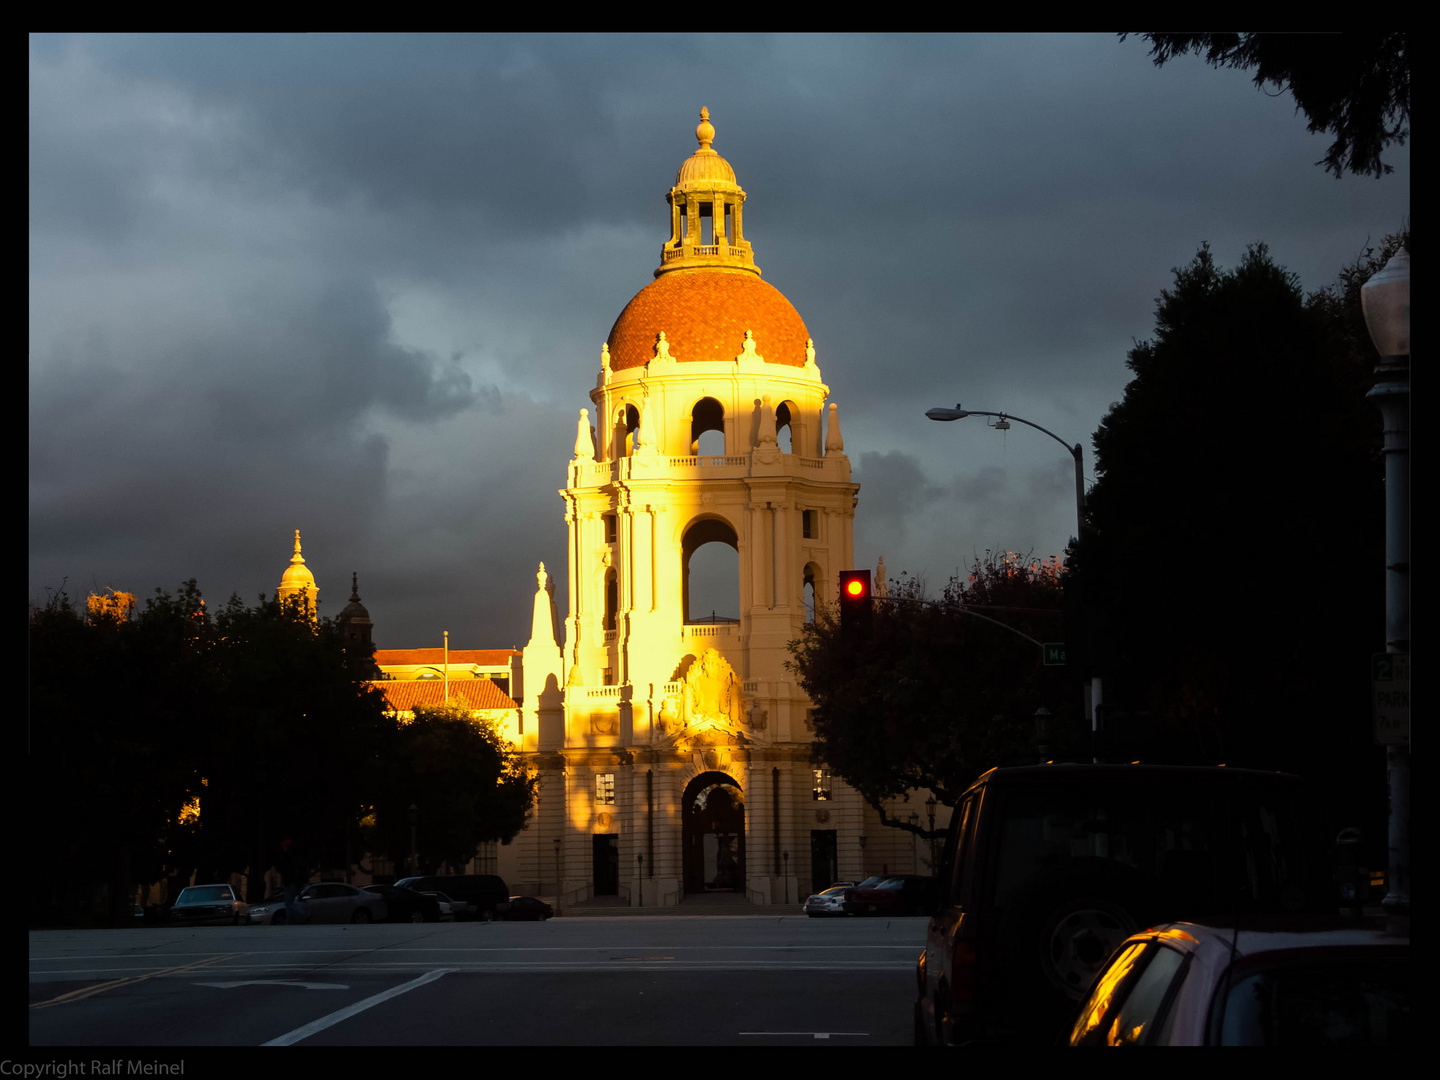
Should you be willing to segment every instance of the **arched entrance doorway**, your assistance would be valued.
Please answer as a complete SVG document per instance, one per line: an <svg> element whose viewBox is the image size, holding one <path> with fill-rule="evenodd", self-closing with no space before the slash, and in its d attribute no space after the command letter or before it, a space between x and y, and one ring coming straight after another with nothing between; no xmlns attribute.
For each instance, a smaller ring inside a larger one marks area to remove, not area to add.
<svg viewBox="0 0 1440 1080"><path fill-rule="evenodd" d="M682 803L683 825L682 829L684 889L687 896L710 892L743 892L745 883L745 820L743 799L739 785L733 778L723 772L706 772L692 780L686 787Z"/></svg>

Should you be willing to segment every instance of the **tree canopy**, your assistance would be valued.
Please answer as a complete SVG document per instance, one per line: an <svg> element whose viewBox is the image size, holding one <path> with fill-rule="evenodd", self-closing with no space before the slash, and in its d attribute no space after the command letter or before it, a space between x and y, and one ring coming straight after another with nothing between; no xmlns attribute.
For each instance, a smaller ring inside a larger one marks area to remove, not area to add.
<svg viewBox="0 0 1440 1080"><path fill-rule="evenodd" d="M417 705L411 722L401 724L392 736L389 758L391 764L376 803L372 850L402 865L410 853L410 807L414 807L416 847L421 872L432 873L443 863L460 868L474 855L477 844L489 841L508 841L522 830L534 801L537 778L528 773L493 724L472 717L469 711L454 705L432 706Z"/></svg>
<svg viewBox="0 0 1440 1080"><path fill-rule="evenodd" d="M1095 433L1095 483L1087 502L1087 527L1069 562L1070 583L1084 590L1092 630L1100 622L1089 664L1104 679L1106 704L1144 715L1145 756L1290 769L1324 782L1349 815L1383 802L1370 789L1383 775L1383 753L1371 745L1368 655L1383 648L1383 485L1379 454L1380 416L1365 399L1375 358L1358 311L1358 287L1403 241L1394 235L1346 269L1334 286L1306 298L1295 277L1274 263L1264 245L1252 246L1234 269L1221 268L1205 245L1159 297L1154 337L1135 345L1127 360L1134 377Z"/></svg>
<svg viewBox="0 0 1440 1080"><path fill-rule="evenodd" d="M949 806L982 771L999 764L1038 761L1035 714L1043 706L1054 716L1050 742L1059 748L1079 730L1080 690L1062 667L1044 667L1040 642L1062 640L1063 618L1059 563L987 551L965 579L951 578L939 599L926 599L923 583L903 576L892 584L889 598L875 600L868 634L845 633L834 610L818 604L815 619L791 645L791 668L814 705L815 757L852 786L891 824L913 829L907 822L887 818L883 803L913 789L927 788Z"/></svg>
<svg viewBox="0 0 1440 1080"><path fill-rule="evenodd" d="M1409 133L1410 74L1407 31L1350 31L1335 34L1223 33L1148 33L1139 35L1151 43L1150 55L1158 67L1179 56L1194 52L1213 66L1255 71L1254 84L1262 90L1269 86L1292 93L1298 111L1305 112L1310 132L1336 136L1321 163L1338 178L1345 172L1378 177L1394 170L1381 161L1381 154L1392 142L1403 146Z"/></svg>
<svg viewBox="0 0 1440 1080"><path fill-rule="evenodd" d="M433 833L441 859L468 860L480 840L511 838L523 825L533 787L492 729L445 715L426 724L400 725L333 623L272 599L248 607L235 597L212 614L192 579L174 595L159 591L140 609L108 600L78 611L63 591L30 612L30 790L43 798L30 817L31 846L45 883L35 898L37 918L71 920L89 907L96 882L109 882L110 905L124 904L135 885L168 877L222 880L231 873L271 867L285 838L304 871L347 871L366 853L362 819L382 836L405 830L409 803L422 799L434 808ZM251 899L260 899L261 874L251 873Z"/></svg>

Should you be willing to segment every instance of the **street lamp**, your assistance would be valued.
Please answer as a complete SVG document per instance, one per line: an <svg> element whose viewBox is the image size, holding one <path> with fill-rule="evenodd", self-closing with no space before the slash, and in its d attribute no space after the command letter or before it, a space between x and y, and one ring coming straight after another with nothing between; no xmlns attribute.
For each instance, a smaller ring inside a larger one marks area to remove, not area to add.
<svg viewBox="0 0 1440 1080"><path fill-rule="evenodd" d="M925 805L929 822L929 833L930 859L932 876L938 876L936 863L935 842L935 834L936 800L932 794L926 800Z"/></svg>
<svg viewBox="0 0 1440 1080"><path fill-rule="evenodd" d="M957 420L972 415L998 417L995 427L1000 430L1008 430L1011 420L1024 424L1042 432L1058 442L1072 455L1075 465L1077 524L1076 538L1079 538L1084 515L1083 451L1081 443L1077 443L1072 446L1044 427L1014 415L978 410L966 410L959 403L953 408L939 407L928 410L925 415L931 420L945 422Z"/></svg>
<svg viewBox="0 0 1440 1080"><path fill-rule="evenodd" d="M918 862L917 849L918 831L912 831L912 873L918 873ZM912 810L908 817L913 830L918 830L919 814Z"/></svg>
<svg viewBox="0 0 1440 1080"><path fill-rule="evenodd" d="M1377 382L1367 395L1383 415L1386 510L1386 651L1391 657L1392 676L1398 677L1397 669L1403 667L1408 682L1409 637L1408 538L1409 527L1408 462L1410 335L1410 253L1403 247L1361 288L1361 300L1367 328L1381 360L1376 368ZM1407 729L1386 745L1389 801L1387 894L1382 902L1393 922L1408 921L1410 862L1408 830L1409 812L1409 738L1407 709Z"/></svg>
<svg viewBox="0 0 1440 1080"><path fill-rule="evenodd" d="M1077 522L1076 540L1080 538L1083 527L1085 503L1083 469L1083 449L1080 443L1070 445L1054 433L1035 423L1010 414L968 409L958 403L954 408L938 407L928 410L925 416L934 421L949 422L973 415L985 416L998 418L995 428L1008 431L1010 420L1024 424L1044 433L1065 447L1074 460ZM1102 679L1098 676L1093 676L1084 708L1092 725L1092 735L1097 729L1097 714L1102 701Z"/></svg>
<svg viewBox="0 0 1440 1080"><path fill-rule="evenodd" d="M554 846L557 890L556 888L556 898L555 909L556 915L560 915L561 902L562 884L560 875L561 871L561 837L556 837L553 842Z"/></svg>

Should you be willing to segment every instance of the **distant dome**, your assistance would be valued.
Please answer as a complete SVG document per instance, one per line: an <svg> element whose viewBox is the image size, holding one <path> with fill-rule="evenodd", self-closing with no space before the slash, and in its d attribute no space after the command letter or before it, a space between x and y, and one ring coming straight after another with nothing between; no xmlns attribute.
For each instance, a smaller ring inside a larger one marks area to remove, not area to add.
<svg viewBox="0 0 1440 1080"><path fill-rule="evenodd" d="M338 619L343 622L362 621L371 621L368 611L362 603L358 594L358 573L352 572L352 592L349 602L339 615Z"/></svg>
<svg viewBox="0 0 1440 1080"><path fill-rule="evenodd" d="M754 274L717 267L680 270L664 274L643 289L624 307L607 338L612 371L644 366L654 357L657 335L663 330L672 355L680 362L731 361L742 352L746 330L752 331L757 353L767 362L800 368L806 364L807 328L795 308L780 291Z"/></svg>

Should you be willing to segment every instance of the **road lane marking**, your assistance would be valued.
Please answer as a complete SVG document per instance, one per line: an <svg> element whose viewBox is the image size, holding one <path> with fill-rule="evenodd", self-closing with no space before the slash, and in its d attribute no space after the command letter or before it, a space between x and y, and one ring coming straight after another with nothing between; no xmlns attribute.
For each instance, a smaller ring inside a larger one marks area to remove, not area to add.
<svg viewBox="0 0 1440 1080"><path fill-rule="evenodd" d="M448 973L448 969L437 969L408 982L367 998L303 1026L263 1044L265 1046L289 1046L345 1020L359 1013L438 979Z"/></svg>
<svg viewBox="0 0 1440 1080"><path fill-rule="evenodd" d="M215 988L230 989L244 986L265 985L299 987L309 990L346 990L350 988L348 984L303 982L298 980L277 980L257 979L240 981L222 982L210 982L196 983L192 985Z"/></svg>
<svg viewBox="0 0 1440 1080"><path fill-rule="evenodd" d="M180 974L229 959L240 954L226 954L211 957L185 965L158 970L145 974L113 980L66 993L42 1002L31 1003L29 1007L33 1009L47 1008L56 1005L74 1002L114 989L138 983L158 976Z"/></svg>
<svg viewBox="0 0 1440 1080"><path fill-rule="evenodd" d="M737 1032L741 1036L773 1036L796 1037L811 1037L815 1039L828 1039L834 1036L868 1037L870 1033L860 1032L800 1032Z"/></svg>

